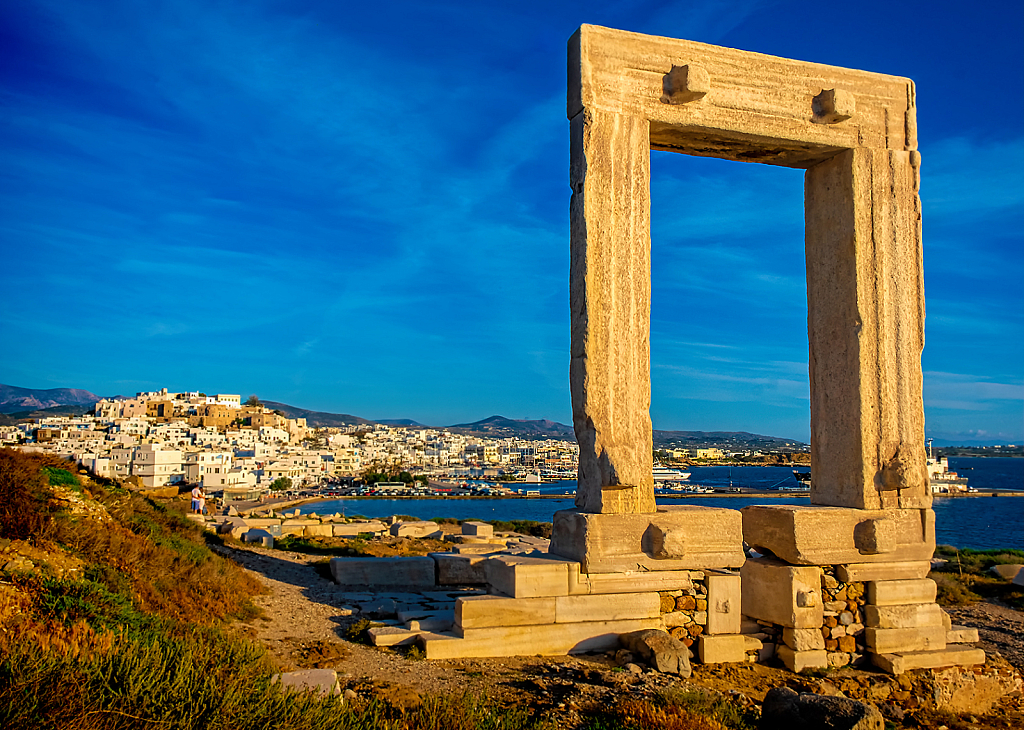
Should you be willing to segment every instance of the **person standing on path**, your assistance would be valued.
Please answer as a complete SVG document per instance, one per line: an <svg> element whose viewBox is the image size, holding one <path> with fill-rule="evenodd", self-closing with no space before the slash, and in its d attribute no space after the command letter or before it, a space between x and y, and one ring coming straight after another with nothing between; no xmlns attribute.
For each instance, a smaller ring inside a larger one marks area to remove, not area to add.
<svg viewBox="0 0 1024 730"><path fill-rule="evenodd" d="M198 507L197 513L202 515L206 514L206 510L205 506L206 496L201 486L197 487L198 491L197 507Z"/></svg>
<svg viewBox="0 0 1024 730"><path fill-rule="evenodd" d="M205 497L199 484L192 489L191 494L192 497L191 508L192 513L196 514L201 513L201 507L200 500Z"/></svg>

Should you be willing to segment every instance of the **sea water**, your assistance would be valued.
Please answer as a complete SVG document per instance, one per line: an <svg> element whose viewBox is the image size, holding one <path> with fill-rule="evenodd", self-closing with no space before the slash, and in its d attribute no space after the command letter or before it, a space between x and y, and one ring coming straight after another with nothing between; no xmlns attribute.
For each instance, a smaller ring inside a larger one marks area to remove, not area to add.
<svg viewBox="0 0 1024 730"><path fill-rule="evenodd" d="M307 504L299 508L301 513L361 515L370 519L400 514L427 519L438 517L483 520L527 520L550 522L555 511L573 508L574 480L540 485L509 485L515 488L536 490L550 496L538 498L345 498ZM933 505L936 515L936 537L938 543L973 549L1008 548L1024 549L1024 496L966 496L962 497L936 497ZM952 457L949 468L968 478L969 486L985 491L1024 490L1024 459ZM691 467L690 483L716 487L750 487L763 488L795 486L790 467ZM755 504L810 504L806 494L787 494L769 499L755 495L739 497L713 496L674 498L658 497L658 502L665 505L688 504L736 509Z"/></svg>

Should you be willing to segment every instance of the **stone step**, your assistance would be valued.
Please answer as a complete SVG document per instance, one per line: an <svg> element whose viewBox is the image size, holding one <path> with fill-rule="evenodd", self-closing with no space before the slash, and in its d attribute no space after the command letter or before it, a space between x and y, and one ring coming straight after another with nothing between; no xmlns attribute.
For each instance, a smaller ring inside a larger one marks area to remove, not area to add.
<svg viewBox="0 0 1024 730"><path fill-rule="evenodd" d="M486 580L496 592L515 598L548 597L568 595L570 583L578 581L579 563L551 557L542 553L520 556L498 555L485 562Z"/></svg>
<svg viewBox="0 0 1024 730"><path fill-rule="evenodd" d="M594 651L604 651L617 647L619 634L643 629L660 628L660 619L635 619L631 620L511 627L498 627L466 630L463 637L439 635L425 636L423 642L427 659L477 658L507 656L553 656Z"/></svg>
<svg viewBox="0 0 1024 730"><path fill-rule="evenodd" d="M405 646L421 641L443 637L443 635L429 631L421 630L411 630L400 627L385 626L372 628L367 631L372 643L376 646L388 647L393 646Z"/></svg>
<svg viewBox="0 0 1024 730"><path fill-rule="evenodd" d="M883 654L923 651L939 650L943 648L946 642L946 630L942 625L930 627L918 628L897 628L889 629L869 628L865 629L865 640L867 645L874 653Z"/></svg>
<svg viewBox="0 0 1024 730"><path fill-rule="evenodd" d="M455 611L455 625L464 630L479 628L524 626L638 619L661 619L659 593L644 593L566 596L512 599L499 596L482 596L461 598L457 601Z"/></svg>
<svg viewBox="0 0 1024 730"><path fill-rule="evenodd" d="M953 625L946 631L946 640L947 644L971 644L979 641L979 636L977 628L973 628L957 625Z"/></svg>
<svg viewBox="0 0 1024 730"><path fill-rule="evenodd" d="M873 663L883 670L895 674L899 674L916 669L928 669L952 666L967 666L985 663L985 654L983 650L968 646L951 645L939 650L895 653L891 654L872 654L871 658Z"/></svg>
<svg viewBox="0 0 1024 730"><path fill-rule="evenodd" d="M875 581L867 581L867 604L879 606L891 606L912 604L935 603L937 587L933 580L927 579L907 580Z"/></svg>

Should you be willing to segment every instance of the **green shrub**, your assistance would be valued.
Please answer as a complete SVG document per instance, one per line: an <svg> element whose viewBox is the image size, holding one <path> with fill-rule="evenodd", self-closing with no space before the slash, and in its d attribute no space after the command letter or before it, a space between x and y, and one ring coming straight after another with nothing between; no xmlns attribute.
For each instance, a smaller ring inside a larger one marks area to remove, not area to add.
<svg viewBox="0 0 1024 730"><path fill-rule="evenodd" d="M81 484L78 477L67 469L49 466L41 468L42 473L47 479L50 486L66 486L70 487L76 491L81 491Z"/></svg>
<svg viewBox="0 0 1024 730"><path fill-rule="evenodd" d="M547 522L540 522L528 520L521 520L499 521L490 521L496 530L512 532L548 539L551 537L552 524Z"/></svg>

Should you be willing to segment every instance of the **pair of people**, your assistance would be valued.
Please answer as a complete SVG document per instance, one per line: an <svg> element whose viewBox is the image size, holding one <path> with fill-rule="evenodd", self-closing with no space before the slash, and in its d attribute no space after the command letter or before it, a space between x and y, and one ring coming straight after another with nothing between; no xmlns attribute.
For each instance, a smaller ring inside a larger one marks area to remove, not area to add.
<svg viewBox="0 0 1024 730"><path fill-rule="evenodd" d="M192 498L192 512L196 514L205 514L206 512L205 503L206 497L205 493L200 485L196 485L191 492Z"/></svg>

